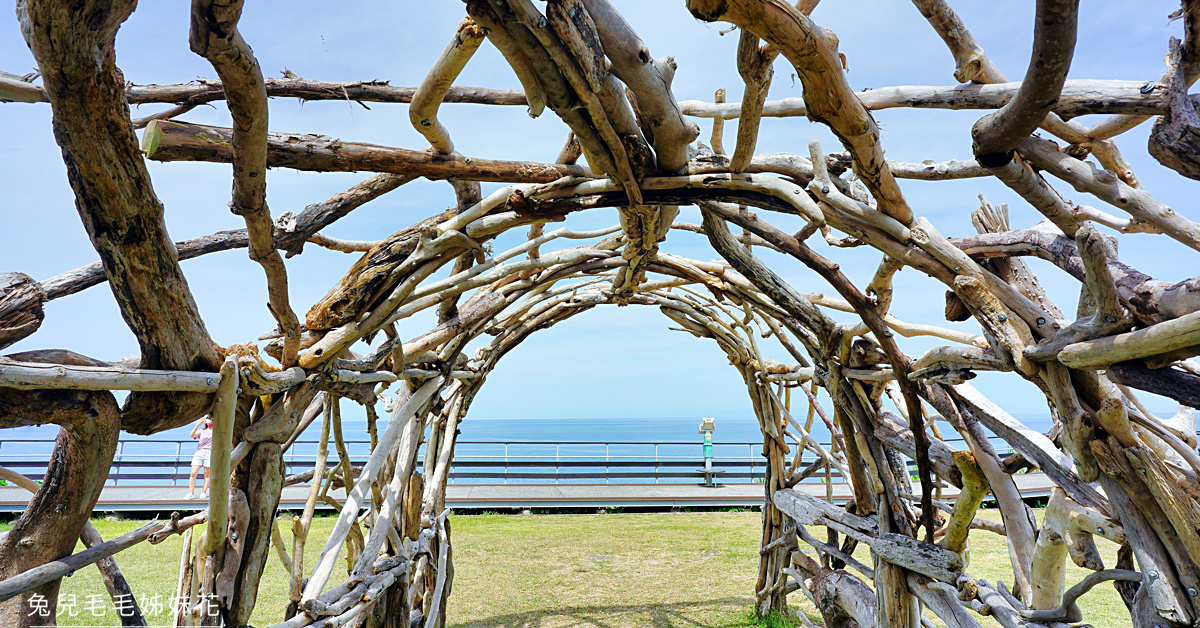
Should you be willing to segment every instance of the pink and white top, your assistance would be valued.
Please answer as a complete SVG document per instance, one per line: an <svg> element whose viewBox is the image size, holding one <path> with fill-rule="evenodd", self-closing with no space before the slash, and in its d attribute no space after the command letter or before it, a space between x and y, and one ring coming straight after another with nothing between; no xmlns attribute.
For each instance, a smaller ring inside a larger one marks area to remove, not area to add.
<svg viewBox="0 0 1200 628"><path fill-rule="evenodd" d="M198 433L199 442L198 443L197 449L211 449L213 429L209 427L201 429Z"/></svg>

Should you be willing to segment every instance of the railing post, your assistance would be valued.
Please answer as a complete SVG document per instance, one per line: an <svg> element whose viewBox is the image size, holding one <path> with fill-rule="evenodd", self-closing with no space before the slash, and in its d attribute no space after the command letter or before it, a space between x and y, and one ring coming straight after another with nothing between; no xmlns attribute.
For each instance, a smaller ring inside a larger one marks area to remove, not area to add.
<svg viewBox="0 0 1200 628"><path fill-rule="evenodd" d="M556 464L555 485L559 484L560 468L560 450L561 444L556 442Z"/></svg>
<svg viewBox="0 0 1200 628"><path fill-rule="evenodd" d="M505 442L504 445L504 476L503 483L507 484L507 478L509 471L508 448L509 443Z"/></svg>
<svg viewBox="0 0 1200 628"><path fill-rule="evenodd" d="M658 447L658 443L654 443L654 448L655 470L655 484L659 484L659 476L661 467L660 465Z"/></svg>
<svg viewBox="0 0 1200 628"><path fill-rule="evenodd" d="M605 463L606 468L605 475L605 483L610 485L610 443L605 443Z"/></svg>
<svg viewBox="0 0 1200 628"><path fill-rule="evenodd" d="M756 459L754 455L754 444L749 444L750 462L750 467L751 465L750 473L750 477L752 484L755 480L755 465Z"/></svg>
<svg viewBox="0 0 1200 628"><path fill-rule="evenodd" d="M123 447L126 441L119 440L117 451L114 458L115 473L111 474L113 486L119 485L119 481L118 477L121 471L121 462L123 455Z"/></svg>

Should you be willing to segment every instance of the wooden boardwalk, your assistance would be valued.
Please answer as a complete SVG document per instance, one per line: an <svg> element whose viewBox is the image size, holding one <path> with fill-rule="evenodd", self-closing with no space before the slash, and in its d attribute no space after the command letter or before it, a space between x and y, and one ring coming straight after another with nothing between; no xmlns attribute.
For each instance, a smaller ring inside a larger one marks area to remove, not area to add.
<svg viewBox="0 0 1200 628"><path fill-rule="evenodd" d="M703 507L747 507L762 504L764 497L762 484L729 484L707 487L691 484L661 484L452 484L448 486L446 502L448 507L462 509L499 510L532 508ZM202 500L185 500L186 486L107 486L103 489L94 512L185 512L203 509L207 504ZM1013 476L1024 498L1047 497L1054 484L1040 472ZM17 487L0 487L0 512L22 512L31 494ZM308 486L292 486L284 489L279 508L283 510L302 510L308 491ZM815 496L823 497L827 494L825 484L805 482L796 487ZM851 497L850 487L843 483L833 483L834 501L840 503ZM944 499L953 500L957 495L956 488L943 491ZM339 489L330 493L340 501L344 495Z"/></svg>

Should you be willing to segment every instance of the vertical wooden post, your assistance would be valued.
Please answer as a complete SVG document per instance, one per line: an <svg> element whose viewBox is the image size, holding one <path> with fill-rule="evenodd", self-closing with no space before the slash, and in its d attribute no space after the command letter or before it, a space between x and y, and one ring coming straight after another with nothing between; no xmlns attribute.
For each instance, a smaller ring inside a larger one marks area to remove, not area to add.
<svg viewBox="0 0 1200 628"><path fill-rule="evenodd" d="M213 425L210 470L209 514L207 524L207 533L203 550L204 554L213 554L224 545L226 538L230 482L230 457L234 424L239 388L239 376L236 356L227 356L220 370L220 380L213 404L212 415Z"/></svg>

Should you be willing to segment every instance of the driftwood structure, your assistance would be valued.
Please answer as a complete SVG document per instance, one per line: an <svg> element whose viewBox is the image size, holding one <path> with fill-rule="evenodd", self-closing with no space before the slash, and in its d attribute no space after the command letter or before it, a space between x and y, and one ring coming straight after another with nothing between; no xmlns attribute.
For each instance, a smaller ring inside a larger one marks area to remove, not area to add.
<svg viewBox="0 0 1200 628"><path fill-rule="evenodd" d="M808 18L817 0L686 0L692 16L740 28L737 65L745 84L740 102L678 102L671 90L675 60L655 57L608 0L467 0L462 22L420 86L266 78L238 28L241 0L192 0L189 42L219 78L185 85L127 85L115 63L114 40L134 1L17 0L17 14L42 78L0 76L0 100L48 103L79 213L101 261L40 282L17 272L0 275L0 348L36 332L46 302L106 282L142 349L137 363L112 363L56 349L0 357L0 428L53 423L62 428L43 484L0 473L35 492L25 512L0 540L0 624L16 626L53 623L29 602L36 596L54 606L61 577L95 562L114 596L129 591L113 555L134 544L182 533L176 624L244 626L254 609L265 564L275 552L292 577L281 626L441 626L453 584L452 531L443 499L459 426L497 362L531 334L600 305L656 306L682 332L716 343L742 377L762 430L766 471L756 611L784 611L797 591L813 601L829 627L917 628L934 616L955 628L973 628L988 614L1006 628L1046 628L1085 621L1077 602L1093 586L1113 581L1138 628L1200 625L1200 467L1192 409L1200 402L1200 282L1157 280L1118 260L1116 235L1142 231L1170 246L1200 250L1200 226L1143 189L1112 138L1154 117L1149 153L1184 176L1197 179L1197 116L1187 87L1200 76L1200 3L1183 2L1184 39L1162 43L1171 68L1158 84L1066 79L1076 40L1077 0L1038 0L1030 66L1019 83L1002 76L946 1L913 0L954 56L958 86L850 90L834 35ZM103 541L87 523L122 431L150 435L209 415L214 419L213 486L208 510ZM179 261L243 247L265 274L270 312L279 323L261 353L253 344L218 347L205 329ZM460 156L438 110L453 101L518 106L561 118L572 132L560 155L541 164ZM394 148L269 129L268 97L402 103L430 147ZM144 160L232 163L232 208L246 228L172 243ZM888 107L978 109L971 157L938 165L889 162L870 111ZM1034 226L1011 226L1006 207L984 203L972 216L977 234L943 234L906 200L901 179L944 180L995 176L1046 217ZM449 181L456 205L374 243L337 240L320 231L358 207L419 177ZM378 173L296 215L272 216L266 204L266 168ZM302 318L290 301L286 263L308 243L362 255ZM893 275L906 266L945 285L945 318L978 321L978 336L889 315ZM1009 372L1042 390L1056 420L1048 434L1029 429L966 383L979 371ZM829 126L846 152L827 153L815 140L797 154L758 154L755 149L762 116L803 116ZM498 48L521 82L521 92L454 86L458 73L484 45ZM1012 561L1011 587L974 578L967 560L971 533L1005 535ZM859 286L805 242L814 237L882 260L868 285ZM823 277L838 297L797 291L754 254L755 248L791 258ZM365 405L373 450L361 467L350 465L341 434L341 406ZM1038 257L1078 282L1081 299L1074 315L1053 301L1029 269L1025 257ZM1012 474L1037 467L1057 484L1041 523L1021 500ZM320 420L319 456L312 472L285 478L281 458L301 432ZM803 478L835 472L849 481L854 498L843 507L792 489ZM290 548L275 525L281 487L309 481L306 509L293 522ZM705 234L721 262L687 259L659 250L674 229ZM315 564L304 564L304 547L318 500L341 512ZM780 54L794 68L804 99L766 102L773 64ZM553 226L571 213L618 207L620 224L587 233ZM221 100L229 106L228 129L177 120L196 105ZM434 307L439 324L424 334L402 338L395 323ZM1137 396L1142 390L1179 401L1178 415L1156 417ZM1110 204L1106 210L1070 203L1054 187L1066 184ZM375 429L378 393L397 386L386 429ZM903 352L900 339L931 336L943 344L918 356ZM1003 526L974 518L986 495L999 505ZM503 252L491 249L493 239L519 228L526 242ZM130 119L131 103L174 104L148 119ZM1066 559L1095 573L1064 591ZM1103 565L1097 542L1119 545L1117 565ZM702 225L676 221L685 204L701 208ZM697 118L717 122L710 143L700 144ZM772 224L782 214L805 223L795 234ZM1008 443L1016 454L999 458L988 433ZM1088 128L1071 118L1096 113L1111 116ZM833 437L828 447L812 436L818 419ZM732 148L721 141L725 123L738 126ZM960 489L952 507L938 499L950 485ZM961 435L967 449L949 448L945 432ZM857 323L837 322L830 311L852 312ZM484 197L479 182L508 184ZM344 502L329 496L330 486L346 486ZM852 555L859 545L870 546L868 563ZM131 391L120 407L110 390ZM71 554L81 536L90 549Z"/></svg>

